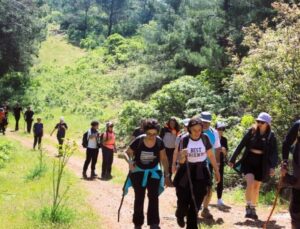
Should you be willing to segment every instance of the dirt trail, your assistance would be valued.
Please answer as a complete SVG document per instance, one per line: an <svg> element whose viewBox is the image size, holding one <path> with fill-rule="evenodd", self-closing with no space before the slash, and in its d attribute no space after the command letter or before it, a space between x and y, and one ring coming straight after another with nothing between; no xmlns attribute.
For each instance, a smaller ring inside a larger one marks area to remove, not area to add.
<svg viewBox="0 0 300 229"><path fill-rule="evenodd" d="M117 223L117 213L122 193L122 186L111 182L112 181L104 181L97 179L98 180L91 181L81 180L82 185L88 192L87 200L101 219L103 229L126 229L133 228L132 220L133 206L133 190L131 189L125 198L121 214L121 222ZM222 211L212 205L211 207L211 211L214 216L214 220L204 223L210 225L219 225L220 228L236 228L240 229L249 228L262 228L263 221L258 221L246 220L244 217L244 207L235 205ZM174 215L176 204L176 199L175 190L172 188L167 188L164 193L160 196L160 207L161 229L175 229L179 228L176 223L176 219ZM273 217L268 228L273 229L290 228L290 219L288 211L276 213ZM78 157L72 156L68 164L68 168L79 178L81 178L82 166L85 159ZM31 148L32 146L32 142L14 132L7 132L8 137L18 141L26 147ZM114 161L114 165L127 174L128 168L125 161L115 157ZM53 146L44 143L43 147L47 152L49 156L55 157L57 149ZM260 219L264 220L266 219L270 209L263 208L265 209L258 209L258 214ZM147 201L145 201L145 211L147 208ZM98 162L98 168L100 167Z"/></svg>

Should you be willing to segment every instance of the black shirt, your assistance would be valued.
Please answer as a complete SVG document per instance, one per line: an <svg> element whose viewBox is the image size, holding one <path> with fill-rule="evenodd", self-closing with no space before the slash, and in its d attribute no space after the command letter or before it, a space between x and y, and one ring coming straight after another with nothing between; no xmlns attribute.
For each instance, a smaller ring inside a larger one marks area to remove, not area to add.
<svg viewBox="0 0 300 229"><path fill-rule="evenodd" d="M221 146L224 147L228 152L228 142L226 137L222 136L220 140Z"/></svg>
<svg viewBox="0 0 300 229"><path fill-rule="evenodd" d="M23 107L14 107L13 110L14 116L20 118L21 113L23 109L21 108Z"/></svg>
<svg viewBox="0 0 300 229"><path fill-rule="evenodd" d="M268 137L268 134L265 134L261 135L258 131L251 140L251 143L252 149L259 150L263 151L265 149L265 145Z"/></svg>
<svg viewBox="0 0 300 229"><path fill-rule="evenodd" d="M26 122L27 121L32 121L33 119L34 112L31 110L27 110L24 114Z"/></svg>
<svg viewBox="0 0 300 229"><path fill-rule="evenodd" d="M132 135L133 136L136 138L141 135L144 134L144 130L139 127L135 129Z"/></svg>
<svg viewBox="0 0 300 229"><path fill-rule="evenodd" d="M59 138L63 138L65 137L66 129L68 129L68 127L66 123L58 123L55 127L55 129L58 129L57 133L57 137ZM64 127L66 128L63 128Z"/></svg>
<svg viewBox="0 0 300 229"><path fill-rule="evenodd" d="M154 146L155 147L149 148L144 144L144 135L141 135L133 141L130 145L130 147L134 152L135 157L134 160L137 166L143 169L150 169L155 167L160 161L160 151L164 149L165 148L162 140L158 137L156 138L156 142Z"/></svg>

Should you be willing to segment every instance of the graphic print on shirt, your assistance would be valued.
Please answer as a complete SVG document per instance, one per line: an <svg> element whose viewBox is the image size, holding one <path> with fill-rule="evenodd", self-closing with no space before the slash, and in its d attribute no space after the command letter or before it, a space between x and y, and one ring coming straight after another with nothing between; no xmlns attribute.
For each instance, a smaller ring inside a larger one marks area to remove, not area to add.
<svg viewBox="0 0 300 229"><path fill-rule="evenodd" d="M194 163L198 162L202 162L206 160L207 157L206 148L203 143L202 139L198 140L199 141L194 141L190 139L189 138L188 148L187 146L188 152L188 161Z"/></svg>
<svg viewBox="0 0 300 229"><path fill-rule="evenodd" d="M141 152L140 159L142 164L145 165L151 164L156 158L156 155L155 157L154 152L142 151Z"/></svg>

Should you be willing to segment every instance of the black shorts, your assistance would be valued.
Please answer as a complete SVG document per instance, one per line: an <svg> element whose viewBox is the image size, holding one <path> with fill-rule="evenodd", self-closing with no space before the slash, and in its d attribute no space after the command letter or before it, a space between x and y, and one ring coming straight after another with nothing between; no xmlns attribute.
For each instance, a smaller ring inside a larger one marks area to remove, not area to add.
<svg viewBox="0 0 300 229"><path fill-rule="evenodd" d="M297 229L300 229L300 189L292 189L292 192L290 206L290 213L292 221L292 225Z"/></svg>
<svg viewBox="0 0 300 229"><path fill-rule="evenodd" d="M241 168L241 172L245 175L249 174L253 174L256 181L262 181L263 177L263 155L256 154L251 152L249 152L245 159L242 163Z"/></svg>

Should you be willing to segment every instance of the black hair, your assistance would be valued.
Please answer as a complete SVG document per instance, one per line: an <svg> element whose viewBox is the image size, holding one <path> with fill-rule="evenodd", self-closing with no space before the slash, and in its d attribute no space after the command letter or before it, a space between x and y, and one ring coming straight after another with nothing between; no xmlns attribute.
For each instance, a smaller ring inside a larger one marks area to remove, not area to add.
<svg viewBox="0 0 300 229"><path fill-rule="evenodd" d="M170 122L173 121L175 122L175 129L178 133L180 130L180 126L176 118L174 117L172 117L168 120L167 125L169 128L170 126Z"/></svg>
<svg viewBox="0 0 300 229"><path fill-rule="evenodd" d="M160 127L160 126L157 120L152 118L148 119L146 119L144 123L144 132L149 131L147 130L156 129L159 133Z"/></svg>
<svg viewBox="0 0 300 229"><path fill-rule="evenodd" d="M99 125L99 122L97 121L92 121L91 124L91 126L95 127L95 126Z"/></svg>
<svg viewBox="0 0 300 229"><path fill-rule="evenodd" d="M189 121L188 126L188 132L191 133L191 129L190 131L191 127L192 127L199 124L199 126L200 124L202 128L203 126L203 124L200 118L198 116L197 118L193 118Z"/></svg>

